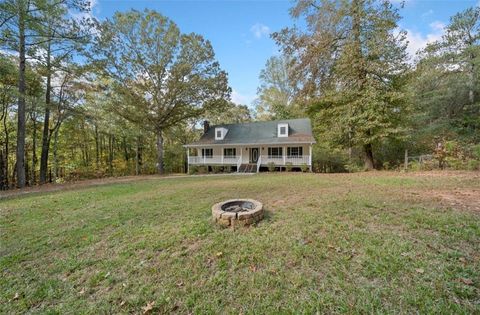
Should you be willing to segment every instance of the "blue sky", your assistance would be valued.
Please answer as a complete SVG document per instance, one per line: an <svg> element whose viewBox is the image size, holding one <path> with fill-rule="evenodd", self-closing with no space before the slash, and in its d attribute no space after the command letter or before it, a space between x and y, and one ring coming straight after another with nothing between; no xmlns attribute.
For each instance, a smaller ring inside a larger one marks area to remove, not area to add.
<svg viewBox="0 0 480 315"><path fill-rule="evenodd" d="M279 30L284 27L293 25L294 21L290 17L288 11L292 4L290 0L262 0L258 1L248 0L226 0L194 1L172 0L168 1L156 0L145 1L131 0L92 0L94 16L101 19L112 16L115 11L126 11L132 8L139 10L147 8L156 10L175 21L182 31L199 33L211 41L220 64L229 74L230 84L233 90L232 97L234 102L250 105L256 96L259 73L268 58L273 55L278 53L278 48L269 37L270 33ZM469 7L480 4L480 0L406 0L405 5L401 12L403 18L400 22L400 27L408 31L408 38L410 43L409 52L413 54L418 49L424 47L426 43L440 38L443 32L443 27L448 23L450 16ZM397 4L401 0L391 0Z"/></svg>

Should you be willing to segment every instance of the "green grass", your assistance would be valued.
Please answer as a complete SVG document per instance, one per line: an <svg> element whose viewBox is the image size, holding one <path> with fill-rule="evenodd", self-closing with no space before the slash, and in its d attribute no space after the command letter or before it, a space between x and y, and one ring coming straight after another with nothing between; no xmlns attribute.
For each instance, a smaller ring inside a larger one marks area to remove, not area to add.
<svg viewBox="0 0 480 315"><path fill-rule="evenodd" d="M457 175L428 177L384 173L342 175L278 174L160 179L25 196L1 201L0 294L0 313L143 313L143 307L153 301L153 313L230 313L234 314L291 313L416 313L455 314L480 313L480 216L478 212L444 206L430 193L440 190L479 188L478 178ZM236 197L254 198L263 202L267 212L266 218L255 227L233 230L219 228L212 223L210 208L215 202Z"/></svg>

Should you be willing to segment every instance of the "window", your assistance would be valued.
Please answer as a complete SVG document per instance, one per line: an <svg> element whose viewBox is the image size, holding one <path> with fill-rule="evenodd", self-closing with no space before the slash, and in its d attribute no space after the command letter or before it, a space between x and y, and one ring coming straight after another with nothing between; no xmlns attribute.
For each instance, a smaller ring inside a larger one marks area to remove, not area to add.
<svg viewBox="0 0 480 315"><path fill-rule="evenodd" d="M269 147L268 150L268 157L271 158L278 158L283 156L283 151L282 147Z"/></svg>
<svg viewBox="0 0 480 315"><path fill-rule="evenodd" d="M289 129L289 127L288 123L279 123L277 129L277 133L278 137L288 137Z"/></svg>
<svg viewBox="0 0 480 315"><path fill-rule="evenodd" d="M302 157L303 155L303 147L288 147L287 150L287 156L290 157Z"/></svg>
<svg viewBox="0 0 480 315"><path fill-rule="evenodd" d="M211 158L213 157L213 149L211 148L207 148L209 149L202 149L202 157Z"/></svg>
<svg viewBox="0 0 480 315"><path fill-rule="evenodd" d="M236 148L224 148L224 157L229 157L233 158L236 157Z"/></svg>
<svg viewBox="0 0 480 315"><path fill-rule="evenodd" d="M215 128L215 140L224 140L225 137L228 132L228 129L221 127L217 127L219 128Z"/></svg>

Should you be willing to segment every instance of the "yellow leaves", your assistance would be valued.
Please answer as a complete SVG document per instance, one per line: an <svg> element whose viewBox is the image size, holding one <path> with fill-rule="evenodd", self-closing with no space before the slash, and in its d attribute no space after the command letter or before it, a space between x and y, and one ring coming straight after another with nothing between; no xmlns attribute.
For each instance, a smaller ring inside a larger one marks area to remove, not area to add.
<svg viewBox="0 0 480 315"><path fill-rule="evenodd" d="M143 308L142 306L143 312L143 314L147 314L148 313L152 310L153 310L153 307L155 303L155 301L150 301L152 302L148 302Z"/></svg>

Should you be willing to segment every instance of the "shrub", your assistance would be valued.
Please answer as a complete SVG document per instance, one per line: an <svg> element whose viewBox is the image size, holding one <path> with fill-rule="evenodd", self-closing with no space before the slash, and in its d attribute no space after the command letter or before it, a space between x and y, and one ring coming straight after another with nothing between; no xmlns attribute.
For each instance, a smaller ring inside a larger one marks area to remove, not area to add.
<svg viewBox="0 0 480 315"><path fill-rule="evenodd" d="M225 165L223 169L224 173L231 173L232 171L232 166L230 165Z"/></svg>
<svg viewBox="0 0 480 315"><path fill-rule="evenodd" d="M194 175L192 174L197 174L199 170L199 167L196 165L191 165L189 169L189 174Z"/></svg>
<svg viewBox="0 0 480 315"><path fill-rule="evenodd" d="M215 166L217 165L213 166L212 167L212 172L215 174L217 174L221 172L221 166Z"/></svg>
<svg viewBox="0 0 480 315"><path fill-rule="evenodd" d="M275 170L275 164L274 162L271 162L267 163L267 165L269 172L274 172Z"/></svg>
<svg viewBox="0 0 480 315"><path fill-rule="evenodd" d="M347 171L351 173L360 172L364 171L364 166L362 166L356 163L348 163L344 165L344 167Z"/></svg>
<svg viewBox="0 0 480 315"><path fill-rule="evenodd" d="M469 160L467 165L467 169L471 171L480 170L480 161L476 160Z"/></svg>
<svg viewBox="0 0 480 315"><path fill-rule="evenodd" d="M307 164L306 163L302 163L300 167L302 172L307 172L309 168Z"/></svg>
<svg viewBox="0 0 480 315"><path fill-rule="evenodd" d="M287 162L285 165L286 171L289 172L292 170L292 166L293 167L291 162Z"/></svg>
<svg viewBox="0 0 480 315"><path fill-rule="evenodd" d="M208 172L208 167L206 166L199 166L198 169L198 173L201 174L207 174Z"/></svg>
<svg viewBox="0 0 480 315"><path fill-rule="evenodd" d="M383 163L383 169L386 170L390 170L390 162L387 161Z"/></svg>

